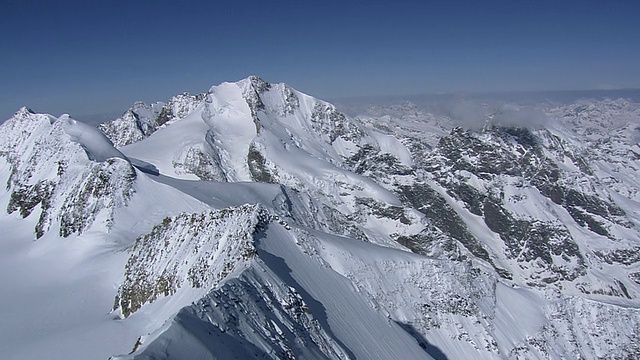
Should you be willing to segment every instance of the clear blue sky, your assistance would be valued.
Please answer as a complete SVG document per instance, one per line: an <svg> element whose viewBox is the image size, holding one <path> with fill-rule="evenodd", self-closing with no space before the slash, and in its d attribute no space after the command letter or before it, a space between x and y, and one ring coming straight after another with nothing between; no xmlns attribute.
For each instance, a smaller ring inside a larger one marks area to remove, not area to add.
<svg viewBox="0 0 640 360"><path fill-rule="evenodd" d="M0 4L0 118L5 119L21 106L26 105L39 112L81 114L123 112L136 100L157 101L185 91L197 93L223 81L234 81L255 73L270 82L286 82L304 92L323 98L451 92L640 88L640 0L568 0L380 1L213 1L144 1L140 0L64 1L3 0Z"/></svg>

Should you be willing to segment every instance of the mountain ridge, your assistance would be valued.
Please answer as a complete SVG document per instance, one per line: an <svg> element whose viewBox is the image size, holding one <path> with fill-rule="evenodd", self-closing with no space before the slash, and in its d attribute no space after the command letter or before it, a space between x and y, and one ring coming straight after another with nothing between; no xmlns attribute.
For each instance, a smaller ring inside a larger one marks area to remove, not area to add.
<svg viewBox="0 0 640 360"><path fill-rule="evenodd" d="M533 129L492 123L475 130L455 127L455 119L424 113L410 105L350 118L331 105L282 84L270 84L253 75L236 83L224 83L198 95L181 94L155 106L137 103L122 116L101 126L109 141L99 131L67 117L34 114L24 107L0 127L0 150L7 187L0 198L8 214L0 218L0 226L10 218L23 235L30 227L38 240L31 244L8 241L24 251L39 249L44 260L55 246L73 252L72 243L97 252L108 265L112 288L101 295L113 304L111 315L124 325L135 352L117 358L190 358L195 350L204 358L229 357L232 350L252 358L457 358L554 358L578 354L585 358L621 358L637 355L640 332L640 277L638 197L638 104L622 100L582 103L535 109L549 118ZM500 116L516 118L531 112L514 107ZM111 319L94 322L105 335ZM108 355L127 353L114 347Z"/></svg>

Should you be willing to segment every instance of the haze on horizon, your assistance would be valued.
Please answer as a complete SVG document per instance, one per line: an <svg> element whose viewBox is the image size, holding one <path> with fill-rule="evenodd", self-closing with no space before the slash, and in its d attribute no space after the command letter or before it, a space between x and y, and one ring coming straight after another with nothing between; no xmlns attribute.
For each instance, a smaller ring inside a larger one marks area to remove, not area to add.
<svg viewBox="0 0 640 360"><path fill-rule="evenodd" d="M640 88L640 48L638 44L640 3L636 1L516 1L498 0L476 1L401 1L391 4L384 1L320 2L308 3L285 1L270 2L242 1L224 3L197 1L184 2L114 1L81 2L71 1L41 3L11 0L0 5L0 80L0 117L3 121L22 106L53 114L69 113L73 115L121 113L138 100L149 102L160 101L185 91L197 93L223 81L235 81L254 73L271 82L285 82L304 92L325 99L380 96L401 96L432 93L538 91Z"/></svg>

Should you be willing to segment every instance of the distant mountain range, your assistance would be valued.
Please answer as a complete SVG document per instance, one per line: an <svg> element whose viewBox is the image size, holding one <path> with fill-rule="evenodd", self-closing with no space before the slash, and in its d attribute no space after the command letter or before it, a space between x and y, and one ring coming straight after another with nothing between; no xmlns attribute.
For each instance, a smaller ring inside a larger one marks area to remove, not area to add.
<svg viewBox="0 0 640 360"><path fill-rule="evenodd" d="M253 75L236 83L223 83L202 94L181 94L155 104L136 103L119 117L94 127L65 115L58 118L23 108L0 126L0 209L0 230L6 238L0 242L0 312L0 346L4 358L117 359L555 359L559 358L628 359L640 357L640 101L629 96L574 101L568 102L474 101L451 107L429 107L416 101L364 107L349 117L334 106L282 84L270 84Z"/></svg>

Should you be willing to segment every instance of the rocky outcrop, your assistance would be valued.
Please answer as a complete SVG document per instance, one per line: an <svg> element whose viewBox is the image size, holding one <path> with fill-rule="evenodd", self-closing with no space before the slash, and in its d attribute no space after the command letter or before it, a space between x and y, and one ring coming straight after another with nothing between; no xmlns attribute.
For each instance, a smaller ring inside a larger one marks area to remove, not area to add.
<svg viewBox="0 0 640 360"><path fill-rule="evenodd" d="M266 210L257 205L248 205L240 207L201 213L183 214L170 218L166 218L149 233L138 238L132 248L130 256L125 268L124 281L119 287L113 307L126 318L145 304L155 301L158 297L172 295L185 287L200 289L205 292L213 288L230 274L252 259L256 253L254 239L269 218Z"/></svg>

